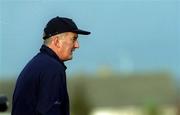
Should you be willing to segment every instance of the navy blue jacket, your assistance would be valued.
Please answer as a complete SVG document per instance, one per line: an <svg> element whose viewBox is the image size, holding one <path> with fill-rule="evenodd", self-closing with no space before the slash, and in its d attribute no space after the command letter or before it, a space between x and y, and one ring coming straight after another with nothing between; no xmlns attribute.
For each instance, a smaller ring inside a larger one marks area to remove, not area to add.
<svg viewBox="0 0 180 115"><path fill-rule="evenodd" d="M20 74L17 80L13 96L12 111L12 115L69 115L69 99L66 84L66 75L65 73L66 67L64 64L58 57L51 49L44 45L42 45L42 46L39 53L27 64Z"/></svg>

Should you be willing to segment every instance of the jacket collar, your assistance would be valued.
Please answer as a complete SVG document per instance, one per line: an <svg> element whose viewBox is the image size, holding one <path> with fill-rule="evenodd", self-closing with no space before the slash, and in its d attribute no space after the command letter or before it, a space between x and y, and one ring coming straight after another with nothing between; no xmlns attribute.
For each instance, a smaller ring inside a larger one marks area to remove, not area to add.
<svg viewBox="0 0 180 115"><path fill-rule="evenodd" d="M42 45L40 49L40 52L45 53L50 56L54 58L56 60L63 65L63 66L66 71L67 68L62 60L59 59L59 58L54 51L45 45Z"/></svg>

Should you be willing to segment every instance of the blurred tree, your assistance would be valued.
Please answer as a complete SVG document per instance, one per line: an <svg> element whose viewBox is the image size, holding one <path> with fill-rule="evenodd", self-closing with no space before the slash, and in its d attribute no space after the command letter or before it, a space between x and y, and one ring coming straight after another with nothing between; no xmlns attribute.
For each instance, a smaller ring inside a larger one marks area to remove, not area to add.
<svg viewBox="0 0 180 115"><path fill-rule="evenodd" d="M160 115L160 110L159 112L158 104L154 101L148 101L145 105L145 115Z"/></svg>
<svg viewBox="0 0 180 115"><path fill-rule="evenodd" d="M180 98L179 94L180 96L179 91L177 95L176 106L177 111L176 115L180 115Z"/></svg>
<svg viewBox="0 0 180 115"><path fill-rule="evenodd" d="M74 96L72 102L72 110L71 108L73 115L89 115L91 111L92 107L90 103L87 98L87 96L85 92L86 89L87 91L85 84L79 81L79 82L76 83L74 88L75 88Z"/></svg>

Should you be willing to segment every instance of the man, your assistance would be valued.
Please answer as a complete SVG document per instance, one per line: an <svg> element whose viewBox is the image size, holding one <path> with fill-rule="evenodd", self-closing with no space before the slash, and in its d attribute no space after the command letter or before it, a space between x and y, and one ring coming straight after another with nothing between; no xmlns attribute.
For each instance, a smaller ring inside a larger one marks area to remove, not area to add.
<svg viewBox="0 0 180 115"><path fill-rule="evenodd" d="M65 74L66 66L64 65L64 61L71 60L73 52L76 48L79 48L78 40L77 39L79 34L87 35L91 33L90 32L78 29L76 25L72 19L60 17L55 17L49 21L44 29L44 33L43 40L44 38L44 43L41 48L39 53L27 64L20 74L17 80L16 85L13 96L12 115L69 115L69 100L66 83L66 72Z"/></svg>

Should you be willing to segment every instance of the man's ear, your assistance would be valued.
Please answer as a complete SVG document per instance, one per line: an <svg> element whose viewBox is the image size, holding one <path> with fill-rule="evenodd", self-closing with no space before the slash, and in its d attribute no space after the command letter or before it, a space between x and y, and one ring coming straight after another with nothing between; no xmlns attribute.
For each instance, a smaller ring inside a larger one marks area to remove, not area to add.
<svg viewBox="0 0 180 115"><path fill-rule="evenodd" d="M59 48L61 43L60 44L60 39L58 39L58 36L53 36L53 44L57 47Z"/></svg>

